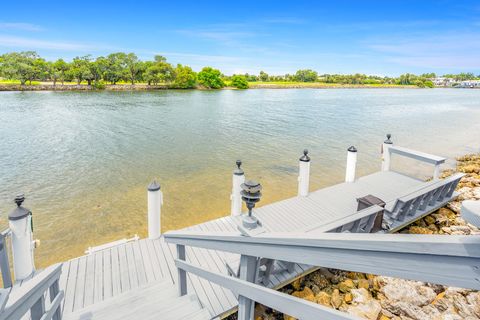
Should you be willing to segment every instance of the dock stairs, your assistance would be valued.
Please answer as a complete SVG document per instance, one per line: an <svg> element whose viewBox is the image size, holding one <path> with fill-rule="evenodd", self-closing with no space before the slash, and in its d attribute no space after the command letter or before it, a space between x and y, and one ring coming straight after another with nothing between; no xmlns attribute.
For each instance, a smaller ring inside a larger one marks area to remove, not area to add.
<svg viewBox="0 0 480 320"><path fill-rule="evenodd" d="M177 319L206 320L212 318L208 310L202 306L195 294L179 296L177 287L169 280L161 280L129 291L68 314L64 314L63 319L67 320L122 319L138 319L140 314L142 319Z"/></svg>

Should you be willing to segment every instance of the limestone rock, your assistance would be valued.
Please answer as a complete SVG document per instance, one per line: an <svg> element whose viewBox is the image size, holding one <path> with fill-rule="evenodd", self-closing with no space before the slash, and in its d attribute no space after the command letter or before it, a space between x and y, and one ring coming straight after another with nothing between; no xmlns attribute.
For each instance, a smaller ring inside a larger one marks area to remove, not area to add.
<svg viewBox="0 0 480 320"><path fill-rule="evenodd" d="M303 279L299 278L292 282L292 287L296 290L300 290L301 288L301 280Z"/></svg>
<svg viewBox="0 0 480 320"><path fill-rule="evenodd" d="M299 298L307 300L313 302L315 302L315 296L313 292L310 288L306 287L301 291L294 291L292 295Z"/></svg>
<svg viewBox="0 0 480 320"><path fill-rule="evenodd" d="M370 293L367 290L363 288L358 288L360 289L352 289L351 292L353 298L352 302L358 304L366 303L373 298L371 297Z"/></svg>
<svg viewBox="0 0 480 320"><path fill-rule="evenodd" d="M428 225L435 224L436 221L434 217L430 215L426 216L424 219L425 221Z"/></svg>
<svg viewBox="0 0 480 320"><path fill-rule="evenodd" d="M418 226L411 226L409 229L409 233L412 234L433 234L433 231L427 228Z"/></svg>
<svg viewBox="0 0 480 320"><path fill-rule="evenodd" d="M331 305L335 308L337 309L342 305L343 301L343 300L338 289L334 289L331 296Z"/></svg>
<svg viewBox="0 0 480 320"><path fill-rule="evenodd" d="M363 288L367 290L369 289L370 284L368 280L364 279L360 279L359 281L358 279L357 287L359 288Z"/></svg>
<svg viewBox="0 0 480 320"><path fill-rule="evenodd" d="M379 302L375 300L371 299L366 303L364 304L352 305L348 306L348 307L346 311L350 314L354 315L358 317L366 319L377 320L381 311L382 311L382 308Z"/></svg>
<svg viewBox="0 0 480 320"><path fill-rule="evenodd" d="M347 303L351 303L353 299L353 295L350 293L346 293L344 297L344 302Z"/></svg>
<svg viewBox="0 0 480 320"><path fill-rule="evenodd" d="M320 291L316 296L316 301L318 304L322 304L322 305L330 307L331 305L331 298L329 294L323 291Z"/></svg>
<svg viewBox="0 0 480 320"><path fill-rule="evenodd" d="M352 279L346 278L348 279L346 279L340 283L338 285L339 290L343 293L349 292L352 288L355 288L355 285Z"/></svg>
<svg viewBox="0 0 480 320"><path fill-rule="evenodd" d="M385 277L385 279L388 279L386 284L381 289L381 291L385 296L388 300L407 303L416 306L423 306L428 304L432 302L437 296L433 289L424 285L420 282L410 281L402 279L389 278Z"/></svg>

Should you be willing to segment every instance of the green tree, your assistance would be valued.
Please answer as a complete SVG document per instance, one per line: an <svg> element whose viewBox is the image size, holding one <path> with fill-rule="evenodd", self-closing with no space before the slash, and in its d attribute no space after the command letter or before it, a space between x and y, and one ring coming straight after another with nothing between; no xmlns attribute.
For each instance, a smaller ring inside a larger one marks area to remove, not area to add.
<svg viewBox="0 0 480 320"><path fill-rule="evenodd" d="M143 65L142 63L134 53L130 53L125 56L125 63L129 81L130 81L132 85L134 85L137 78L143 69Z"/></svg>
<svg viewBox="0 0 480 320"><path fill-rule="evenodd" d="M298 70L295 75L295 79L298 81L303 82L313 82L317 81L318 77L318 76L317 72L310 69L306 69L302 70Z"/></svg>
<svg viewBox="0 0 480 320"><path fill-rule="evenodd" d="M67 63L62 59L58 59L58 60L52 63L50 68L51 72L51 77L54 83L55 86L57 84L56 83L59 79L61 81L63 86L65 80L66 74L69 68L68 63Z"/></svg>
<svg viewBox="0 0 480 320"><path fill-rule="evenodd" d="M203 86L207 88L214 89L219 89L225 86L225 85L221 77L221 73L218 69L214 69L211 67L204 67L198 74L198 82Z"/></svg>
<svg viewBox="0 0 480 320"><path fill-rule="evenodd" d="M106 70L104 74L104 80L110 82L111 84L115 84L122 79L123 79L126 71L126 54L121 52L116 52L118 53L113 53L108 55L106 59L107 59L107 66Z"/></svg>
<svg viewBox="0 0 480 320"><path fill-rule="evenodd" d="M244 75L233 75L231 78L231 85L239 89L247 89L249 86L247 79Z"/></svg>
<svg viewBox="0 0 480 320"><path fill-rule="evenodd" d="M175 74L174 87L182 89L188 89L195 88L197 79L197 76L195 72L188 66L184 66L180 64L179 63L175 69Z"/></svg>
<svg viewBox="0 0 480 320"><path fill-rule="evenodd" d="M155 85L162 82L164 83L168 83L172 82L175 78L175 71L171 64L167 63L165 58L161 56L155 56L155 62L149 62L145 64L146 68L143 78L150 86L152 83Z"/></svg>
<svg viewBox="0 0 480 320"><path fill-rule="evenodd" d="M89 86L90 85L91 85L93 80L95 79L95 76L91 69L91 59L90 54L86 56L80 57L76 57L73 59L72 66L70 70L72 75L74 79L76 79L78 86L82 81L86 80Z"/></svg>
<svg viewBox="0 0 480 320"><path fill-rule="evenodd" d="M1 63L0 67L2 76L8 79L13 80L20 80L21 85L25 85L27 80L31 80L35 73L34 61L38 59L39 57L37 53L33 51L28 51L24 52L17 52L7 53L1 56Z"/></svg>
<svg viewBox="0 0 480 320"><path fill-rule="evenodd" d="M263 71L260 71L259 76L259 80L264 82L269 81L269 75Z"/></svg>

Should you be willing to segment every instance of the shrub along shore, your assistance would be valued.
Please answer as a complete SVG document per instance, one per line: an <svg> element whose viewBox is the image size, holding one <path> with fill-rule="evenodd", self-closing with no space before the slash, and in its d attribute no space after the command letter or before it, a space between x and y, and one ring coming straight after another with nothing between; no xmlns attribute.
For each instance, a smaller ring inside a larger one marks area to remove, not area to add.
<svg viewBox="0 0 480 320"><path fill-rule="evenodd" d="M439 285L369 274L322 268L320 270L297 280L285 287L281 291L328 307L343 311L364 319L378 320L408 320L449 319L453 320L468 319L480 319L480 291L449 287ZM480 235L480 230L463 219L460 214L461 200L480 200L480 154L472 154L458 158L456 170L443 171L442 177L446 177L456 172L466 173L457 187L460 196L442 208L402 229L398 233L417 234L472 235ZM293 320L290 316L282 314L258 304L255 311L255 319L276 319Z"/></svg>
<svg viewBox="0 0 480 320"><path fill-rule="evenodd" d="M245 73L241 74L226 75L217 69L207 66L196 72L186 65L179 64L175 66L168 62L166 58L160 55L154 56L153 60L141 60L133 53L118 52L94 58L90 55L76 57L70 62L60 59L49 62L33 51L24 52L11 52L0 55L0 90L104 90L147 90L170 89L210 89L233 88L239 89L256 88L367 88L387 87L392 88L417 87L433 87L432 79L437 76L433 73L418 75L408 73L395 77L358 74L322 74L310 69L301 69L292 74L276 75L270 75L261 70L258 75ZM448 75L459 80L476 79L472 73L462 73L457 75Z"/></svg>

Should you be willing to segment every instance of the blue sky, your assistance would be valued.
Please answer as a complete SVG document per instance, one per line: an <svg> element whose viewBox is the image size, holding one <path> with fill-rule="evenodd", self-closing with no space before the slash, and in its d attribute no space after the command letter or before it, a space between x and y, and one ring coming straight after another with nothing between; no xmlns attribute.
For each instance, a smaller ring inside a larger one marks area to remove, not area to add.
<svg viewBox="0 0 480 320"><path fill-rule="evenodd" d="M264 71L273 74L293 73L300 68L310 68L322 73L363 73L381 75L396 75L407 72L422 73L473 72L480 75L480 2L473 1L251 1L174 1L151 3L144 1L86 1L9 1L2 3L0 11L0 53L24 50L34 50L50 61L60 57L71 59L78 55L90 54L97 56L119 51L134 52L142 59L150 59L156 54L163 54L171 62L191 65L196 71L207 65L221 69L225 74Z"/></svg>

